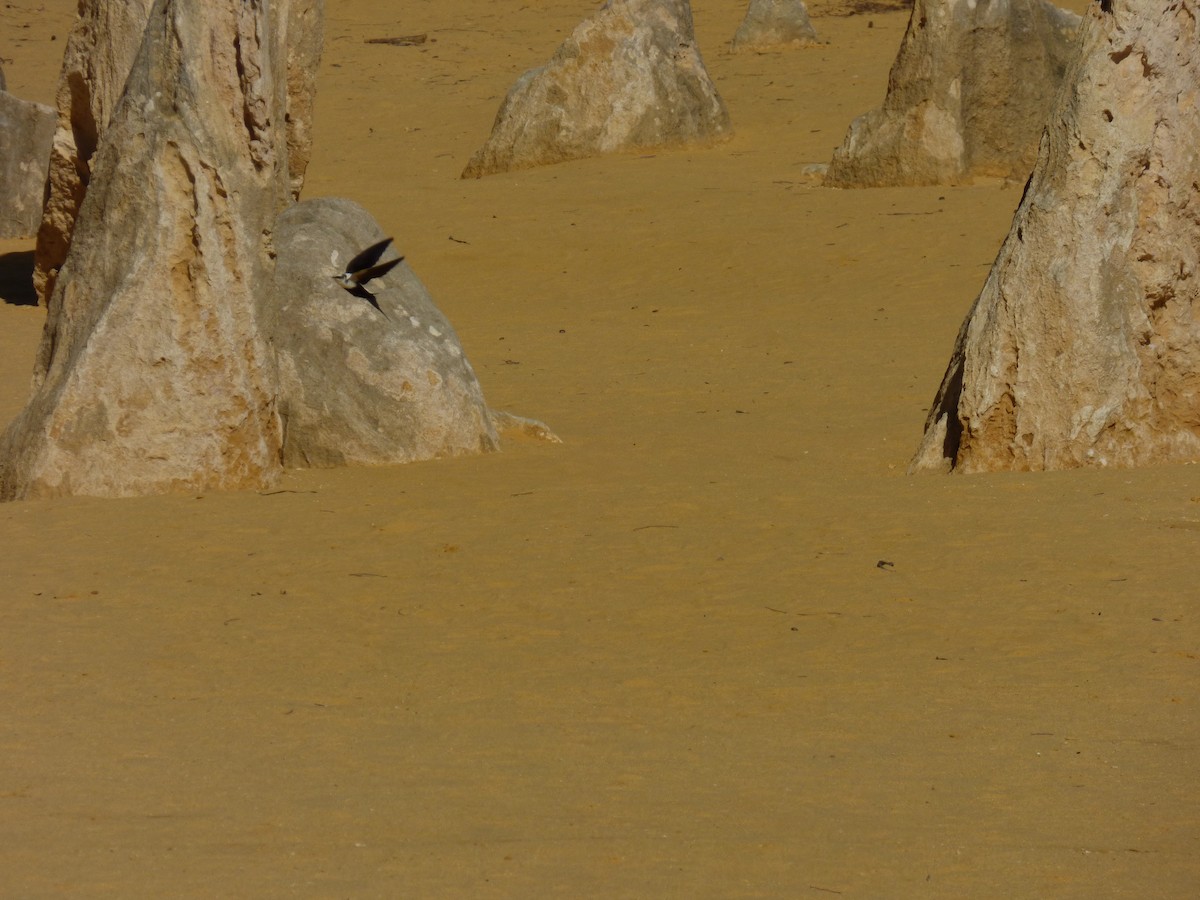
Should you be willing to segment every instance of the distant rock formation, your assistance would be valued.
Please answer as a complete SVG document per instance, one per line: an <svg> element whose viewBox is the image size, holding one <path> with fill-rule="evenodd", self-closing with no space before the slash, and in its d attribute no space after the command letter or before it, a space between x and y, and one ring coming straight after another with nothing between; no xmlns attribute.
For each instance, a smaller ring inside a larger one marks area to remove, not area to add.
<svg viewBox="0 0 1200 900"><path fill-rule="evenodd" d="M16 98L0 87L0 238L29 237L36 233L41 216L47 167L55 120L54 111L47 106Z"/></svg>
<svg viewBox="0 0 1200 900"><path fill-rule="evenodd" d="M92 176L67 258L50 299L47 326L39 352L32 399L0 439L0 499L69 494L117 496L180 490L226 489L269 485L280 471L280 434L274 360L260 326L260 303L273 294L271 230L277 213L290 201L285 134L285 3L266 4L244 0L156 0L122 100L113 113L92 161Z"/></svg>
<svg viewBox="0 0 1200 900"><path fill-rule="evenodd" d="M689 0L609 0L598 13L578 26L545 66L524 73L511 88L499 111L491 135L462 172L465 178L639 148L708 142L730 134L729 115L705 68L695 41Z"/></svg>
<svg viewBox="0 0 1200 900"><path fill-rule="evenodd" d="M732 40L732 50L776 49L791 46L804 46L820 43L809 18L806 6L801 0L751 0L746 15Z"/></svg>
<svg viewBox="0 0 1200 900"><path fill-rule="evenodd" d="M911 469L964 471L1057 469L1080 466L1126 466L1200 459L1200 134L1197 80L1200 63L1197 0L1107 0L1090 8L1083 28L1082 49L1041 143L1037 165L996 262L960 333Z"/></svg>
<svg viewBox="0 0 1200 900"><path fill-rule="evenodd" d="M91 159L122 95L155 0L79 0L79 13L68 38L56 98L58 117L49 167L48 191L35 251L34 285L43 304L49 300L58 271L66 259L80 206L91 179ZM290 186L293 197L298 197L311 150L312 101L323 40L323 0L288 0L284 36L287 53L287 81L276 89L286 88Z"/></svg>
<svg viewBox="0 0 1200 900"><path fill-rule="evenodd" d="M352 256L385 236L368 212L350 200L325 198L295 204L283 212L275 228L278 321L274 331L280 378L280 411L284 424L283 463L287 466L326 466L400 463L497 449L498 438L477 380L452 328L413 271L403 262L368 285L382 311L346 291L331 275L342 271ZM390 247L386 259L397 256Z"/></svg>
<svg viewBox="0 0 1200 900"><path fill-rule="evenodd" d="M907 30L890 74L884 106L855 119L829 166L824 183L835 188L954 183L981 176L1026 178L1033 165L1040 135L1068 65L1077 50L1076 32L1080 18L1043 0L916 0Z"/></svg>

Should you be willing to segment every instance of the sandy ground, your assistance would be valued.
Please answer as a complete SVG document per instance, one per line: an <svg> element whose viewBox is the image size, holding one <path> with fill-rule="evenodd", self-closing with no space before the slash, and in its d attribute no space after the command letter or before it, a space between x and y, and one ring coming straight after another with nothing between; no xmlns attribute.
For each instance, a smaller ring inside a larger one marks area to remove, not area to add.
<svg viewBox="0 0 1200 900"><path fill-rule="evenodd" d="M308 196L349 195L373 209L457 328L492 406L547 420L564 444L510 444L501 454L383 469L292 472L281 492L23 503L0 507L5 576L0 607L0 896L43 897L1193 898L1200 892L1198 705L1200 468L960 477L904 475L957 331L1007 228L1021 185L836 192L806 182L802 167L827 160L852 117L879 103L906 13L813 17L828 47L735 58L725 48L745 4L694 0L700 46L736 121L737 137L717 148L599 159L467 182L456 180L516 74L542 61L594 4L580 0L331 0ZM13 93L49 102L74 2L13 0L0 9L0 49ZM11 303L32 242L0 245L0 419L22 405L43 312ZM424 47L366 45L364 38L427 32Z"/></svg>

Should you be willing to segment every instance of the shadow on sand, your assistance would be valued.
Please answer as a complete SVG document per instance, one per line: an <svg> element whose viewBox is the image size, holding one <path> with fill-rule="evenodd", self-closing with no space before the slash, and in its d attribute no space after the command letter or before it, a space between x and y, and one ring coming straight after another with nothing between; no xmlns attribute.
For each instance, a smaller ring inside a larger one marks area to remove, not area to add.
<svg viewBox="0 0 1200 900"><path fill-rule="evenodd" d="M37 304L37 295L33 286L32 275L34 267L34 250L0 254L0 300L9 305L18 306L32 306Z"/></svg>

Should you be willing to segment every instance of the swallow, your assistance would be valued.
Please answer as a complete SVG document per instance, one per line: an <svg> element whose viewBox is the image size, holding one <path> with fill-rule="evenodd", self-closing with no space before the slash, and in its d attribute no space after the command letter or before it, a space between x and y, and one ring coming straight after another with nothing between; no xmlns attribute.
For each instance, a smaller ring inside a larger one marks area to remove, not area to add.
<svg viewBox="0 0 1200 900"><path fill-rule="evenodd" d="M385 274L402 261L403 256L380 263L378 261L393 239L389 237L369 247L350 260L345 271L332 277L351 294L367 301L387 319L374 294L365 287L367 283Z"/></svg>

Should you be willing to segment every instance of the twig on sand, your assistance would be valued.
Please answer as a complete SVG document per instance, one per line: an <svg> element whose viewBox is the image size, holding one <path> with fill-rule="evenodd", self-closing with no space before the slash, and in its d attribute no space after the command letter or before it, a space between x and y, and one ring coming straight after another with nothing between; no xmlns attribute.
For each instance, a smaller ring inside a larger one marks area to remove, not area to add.
<svg viewBox="0 0 1200 900"><path fill-rule="evenodd" d="M429 36L425 33L411 35L391 37L375 38L369 38L364 41L368 44L379 44L397 46L417 46L426 43Z"/></svg>

